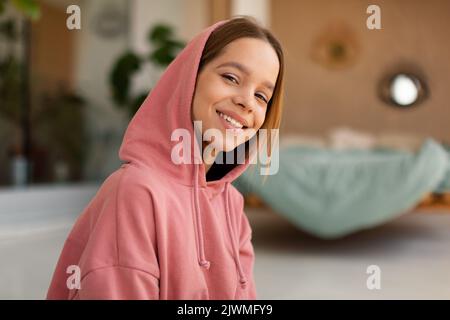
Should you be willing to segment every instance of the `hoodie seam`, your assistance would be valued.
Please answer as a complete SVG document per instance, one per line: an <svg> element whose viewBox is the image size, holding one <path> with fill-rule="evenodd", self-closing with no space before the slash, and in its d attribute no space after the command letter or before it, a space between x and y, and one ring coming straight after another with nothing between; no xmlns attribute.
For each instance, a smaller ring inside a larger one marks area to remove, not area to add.
<svg viewBox="0 0 450 320"><path fill-rule="evenodd" d="M162 172L153 167L149 166L142 163L132 162L128 162L123 164L130 165L142 170L154 172L159 175L165 179L170 180L170 182L175 184L184 186L188 188L194 187L194 182L185 182L179 179L168 174L160 174ZM232 175L230 171L224 176L219 180L206 181L206 185L199 184L197 188L206 189L212 187L212 185L218 185L216 184L224 185L229 182L231 183L238 178L231 180ZM201 165L193 163L192 166Z"/></svg>
<svg viewBox="0 0 450 320"><path fill-rule="evenodd" d="M121 266L122 264L120 256L119 233L119 213L118 202L120 187L121 189L123 179L126 172L126 168L123 168L124 171L121 173L117 187L116 193L115 204L115 234L116 242L115 240L116 248L117 262L117 266ZM154 222L153 224L155 236L157 242L158 236L156 225L156 219L155 212L156 214L155 203L153 200L153 194L149 191L149 196L151 200L153 217L152 216ZM158 249L156 243L154 243L155 248L154 248L158 263L158 267L159 269ZM145 272L147 271L142 271Z"/></svg>
<svg viewBox="0 0 450 320"><path fill-rule="evenodd" d="M114 209L115 215L115 240L116 250L117 260L117 264L120 265L120 259L119 244L118 233L119 224L118 213L118 201L120 188L122 184L122 181L124 176L125 170L121 173L119 180L116 191L115 204L115 211Z"/></svg>
<svg viewBox="0 0 450 320"><path fill-rule="evenodd" d="M240 249L248 242L252 243L251 242L252 238L252 232L250 232L248 236L242 241L242 244L240 244Z"/></svg>
<svg viewBox="0 0 450 320"><path fill-rule="evenodd" d="M191 198L191 206L193 214L192 214L194 229L197 255L197 263L199 263L201 258L200 257L199 241L198 232L198 228L196 218L196 210L195 195L195 190L191 190L194 194Z"/></svg>
<svg viewBox="0 0 450 320"><path fill-rule="evenodd" d="M121 265L119 264L114 264L116 265L111 265L103 266L95 268L90 269L89 271L84 274L80 280L80 282L84 280L87 276L96 271L98 271L104 269L118 268L125 269L133 271L138 271L146 274L151 276L155 279L159 281L159 277L154 274L150 272L139 268L128 266Z"/></svg>
<svg viewBox="0 0 450 320"><path fill-rule="evenodd" d="M105 269L118 268L125 269L133 271L137 271L145 274L150 276L159 282L160 281L159 277L158 277L152 273L142 269L133 267L129 267L120 265L106 265L108 266L104 266L93 268L91 269L82 276L80 280L80 285L83 280L84 280L91 274L94 272ZM78 295L80 290L82 290L82 288L78 289L76 289L76 291L69 300L74 300L77 295ZM69 290L69 295L71 294Z"/></svg>

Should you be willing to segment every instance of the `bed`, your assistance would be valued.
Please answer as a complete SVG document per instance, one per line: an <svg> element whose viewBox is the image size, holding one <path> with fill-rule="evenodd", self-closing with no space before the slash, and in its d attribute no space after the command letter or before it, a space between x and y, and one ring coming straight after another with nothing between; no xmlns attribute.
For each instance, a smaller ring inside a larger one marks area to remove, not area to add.
<svg viewBox="0 0 450 320"><path fill-rule="evenodd" d="M286 218L299 228L319 238L330 239L342 237L358 231L378 226L396 218L416 206L428 194L450 190L449 150L432 138L427 138L415 152L384 147L332 149L317 145L291 144L279 146L279 172L271 176L263 183L263 177L250 167L234 184L245 196L255 195L278 213Z"/></svg>

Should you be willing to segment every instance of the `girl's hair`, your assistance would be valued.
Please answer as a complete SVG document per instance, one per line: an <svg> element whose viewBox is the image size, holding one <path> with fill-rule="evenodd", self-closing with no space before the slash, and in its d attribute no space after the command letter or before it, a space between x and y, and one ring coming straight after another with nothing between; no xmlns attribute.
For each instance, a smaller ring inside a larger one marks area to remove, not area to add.
<svg viewBox="0 0 450 320"><path fill-rule="evenodd" d="M284 84L284 57L281 45L272 33L267 29L259 25L253 17L247 16L237 16L220 26L211 33L205 45L200 62L198 73L202 71L203 67L221 54L223 49L230 43L235 40L246 37L260 39L270 44L276 52L279 62L279 71L272 97L268 103L266 117L261 129L267 129L268 150L267 155L269 160L272 154L271 137L271 129L275 129L279 130L280 126L283 106ZM249 155L249 141L247 141L245 148L245 158L248 159ZM259 130L256 137L259 139Z"/></svg>

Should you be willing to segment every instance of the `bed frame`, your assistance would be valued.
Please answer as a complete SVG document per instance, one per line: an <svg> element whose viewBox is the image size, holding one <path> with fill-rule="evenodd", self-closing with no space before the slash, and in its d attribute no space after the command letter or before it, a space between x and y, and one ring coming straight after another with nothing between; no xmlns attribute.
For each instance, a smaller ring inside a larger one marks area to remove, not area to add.
<svg viewBox="0 0 450 320"><path fill-rule="evenodd" d="M424 209L426 210L431 209L441 211L445 211L450 213L450 192L446 193L427 193L421 201L417 205L414 209L420 210ZM255 208L268 207L260 197L253 193L250 193L244 196L245 204L250 207Z"/></svg>
<svg viewBox="0 0 450 320"><path fill-rule="evenodd" d="M450 213L450 192L446 192L448 193L430 193L426 194L424 198L419 202L416 208L417 209L435 209L441 211L446 211Z"/></svg>

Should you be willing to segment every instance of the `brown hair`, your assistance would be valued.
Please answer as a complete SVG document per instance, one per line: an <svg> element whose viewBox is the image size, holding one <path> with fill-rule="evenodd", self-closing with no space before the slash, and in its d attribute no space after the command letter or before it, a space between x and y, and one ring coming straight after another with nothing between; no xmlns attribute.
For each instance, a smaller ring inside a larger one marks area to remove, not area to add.
<svg viewBox="0 0 450 320"><path fill-rule="evenodd" d="M271 133L270 129L279 129L281 123L284 89L284 57L281 45L272 33L267 29L259 25L255 19L249 16L237 16L224 23L212 32L205 45L200 62L198 73L202 71L203 67L221 54L223 49L230 43L235 40L246 37L260 39L265 41L271 45L277 54L279 61L279 71L272 97L268 103L266 117L261 129L267 129L268 137L268 141L271 142ZM249 140L246 143L246 160L249 156ZM272 152L270 142L268 148L268 156L270 160ZM259 140L259 130L257 134Z"/></svg>

